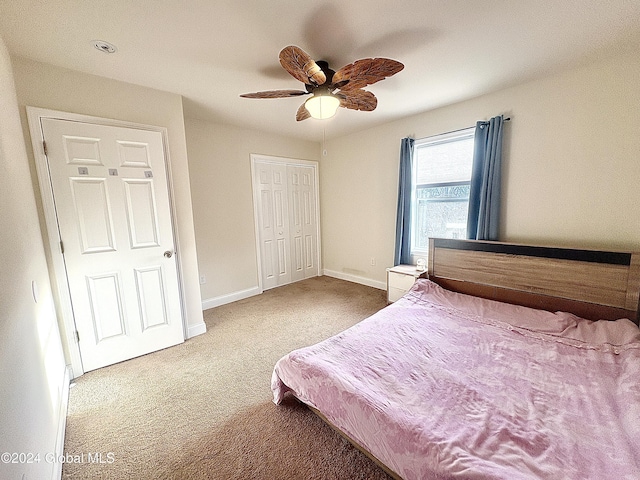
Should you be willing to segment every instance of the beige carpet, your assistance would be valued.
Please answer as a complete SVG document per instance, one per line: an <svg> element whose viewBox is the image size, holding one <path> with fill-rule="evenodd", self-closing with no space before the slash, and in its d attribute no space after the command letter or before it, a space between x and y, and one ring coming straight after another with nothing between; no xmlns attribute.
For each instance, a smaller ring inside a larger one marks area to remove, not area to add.
<svg viewBox="0 0 640 480"><path fill-rule="evenodd" d="M65 455L72 460L63 467L63 479L173 479L190 478L233 479L389 479L385 473L304 407L292 401L278 407L271 403L270 378L274 363L291 350L317 342L347 328L385 306L385 291L327 277L318 277L268 291L261 295L206 311L207 332L178 346L85 374L71 390L65 442Z"/></svg>

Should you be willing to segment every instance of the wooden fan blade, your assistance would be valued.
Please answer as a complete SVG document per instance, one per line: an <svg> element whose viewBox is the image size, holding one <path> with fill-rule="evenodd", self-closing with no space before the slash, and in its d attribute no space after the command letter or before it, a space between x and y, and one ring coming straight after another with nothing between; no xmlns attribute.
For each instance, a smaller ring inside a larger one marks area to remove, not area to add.
<svg viewBox="0 0 640 480"><path fill-rule="evenodd" d="M311 116L307 109L304 102L298 109L296 115L296 119L297 121L301 121L311 117Z"/></svg>
<svg viewBox="0 0 640 480"><path fill-rule="evenodd" d="M305 52L297 46L288 46L283 49L279 55L280 62L283 68L298 80L306 84L323 85L326 81L326 75L312 58Z"/></svg>
<svg viewBox="0 0 640 480"><path fill-rule="evenodd" d="M309 92L297 90L275 90L271 91L265 91L252 93L242 94L241 93L240 97L247 98L280 98L293 97L308 94Z"/></svg>
<svg viewBox="0 0 640 480"><path fill-rule="evenodd" d="M363 111L373 111L377 105L377 99L373 93L359 89L354 90L340 91L334 95L340 99L340 106L345 108Z"/></svg>
<svg viewBox="0 0 640 480"><path fill-rule="evenodd" d="M401 71L405 66L401 63L392 59L382 58L372 58L370 59L362 59L343 67L334 74L332 81L333 85L342 90L350 90L359 89L365 86L370 85L393 75Z"/></svg>

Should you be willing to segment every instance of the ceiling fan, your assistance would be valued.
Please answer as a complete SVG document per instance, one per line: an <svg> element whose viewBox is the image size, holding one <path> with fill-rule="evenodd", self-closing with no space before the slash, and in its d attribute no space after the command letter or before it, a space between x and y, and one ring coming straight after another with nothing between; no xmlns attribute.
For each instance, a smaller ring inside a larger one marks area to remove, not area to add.
<svg viewBox="0 0 640 480"><path fill-rule="evenodd" d="M377 105L377 100L374 94L361 88L391 76L401 71L405 66L401 63L392 59L382 58L362 59L343 67L337 71L331 70L326 61L315 61L305 52L297 46L287 46L279 53L279 59L283 68L295 78L305 84L306 91L298 90L274 90L243 94L239 97L250 98L284 98L312 94L299 108L296 115L296 120L300 121L311 117L321 119L329 118L335 115L338 107L364 111L373 111Z"/></svg>

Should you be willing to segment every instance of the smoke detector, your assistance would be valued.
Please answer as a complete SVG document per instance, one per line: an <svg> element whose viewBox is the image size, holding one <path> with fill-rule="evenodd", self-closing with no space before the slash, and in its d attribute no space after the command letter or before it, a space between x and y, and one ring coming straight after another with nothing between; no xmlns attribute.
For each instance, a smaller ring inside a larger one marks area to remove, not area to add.
<svg viewBox="0 0 640 480"><path fill-rule="evenodd" d="M105 53L111 54L116 52L117 48L112 44L108 42L100 40L94 40L93 42L93 46L97 49Z"/></svg>

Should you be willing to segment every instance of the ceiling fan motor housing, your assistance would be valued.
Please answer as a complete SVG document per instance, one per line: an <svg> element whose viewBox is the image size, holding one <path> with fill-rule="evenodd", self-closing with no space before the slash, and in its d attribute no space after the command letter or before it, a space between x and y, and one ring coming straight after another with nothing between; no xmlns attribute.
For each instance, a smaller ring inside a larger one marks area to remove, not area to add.
<svg viewBox="0 0 640 480"><path fill-rule="evenodd" d="M318 60L320 61L315 62L316 64L322 71L325 74L326 80L323 84L324 85L331 85L333 80L333 77L335 73L335 71L329 68L328 62L327 62L323 60Z"/></svg>

